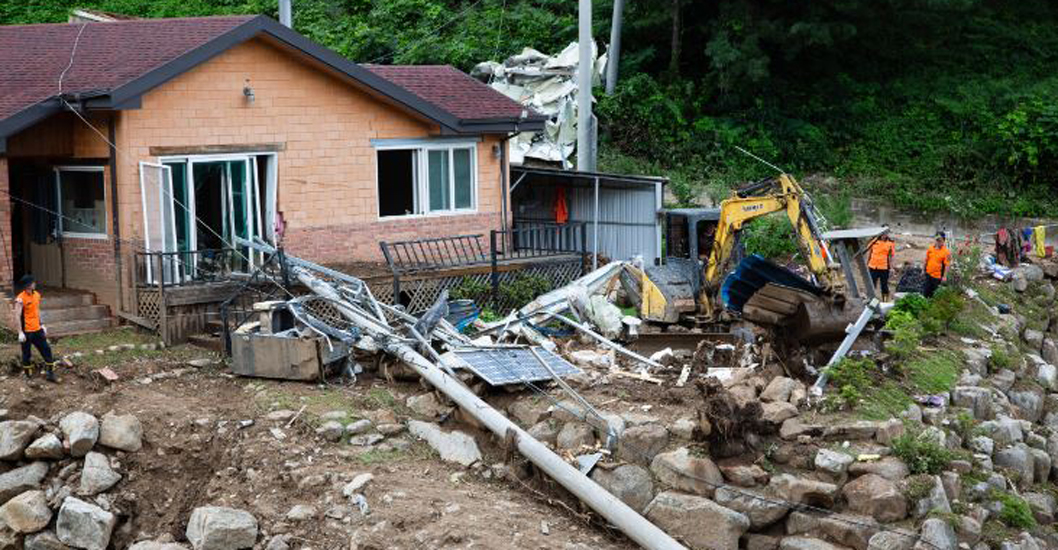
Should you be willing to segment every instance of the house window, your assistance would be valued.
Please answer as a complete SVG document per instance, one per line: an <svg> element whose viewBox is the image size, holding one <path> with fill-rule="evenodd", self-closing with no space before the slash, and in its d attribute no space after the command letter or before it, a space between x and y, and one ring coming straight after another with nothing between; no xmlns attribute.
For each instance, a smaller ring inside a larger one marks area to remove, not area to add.
<svg viewBox="0 0 1058 550"><path fill-rule="evenodd" d="M377 153L379 216L384 217L467 211L476 209L476 192L475 145L428 145L423 147L393 148L380 149Z"/></svg>
<svg viewBox="0 0 1058 550"><path fill-rule="evenodd" d="M64 234L72 236L106 237L106 215L104 177L103 167L60 167L55 169L61 229Z"/></svg>

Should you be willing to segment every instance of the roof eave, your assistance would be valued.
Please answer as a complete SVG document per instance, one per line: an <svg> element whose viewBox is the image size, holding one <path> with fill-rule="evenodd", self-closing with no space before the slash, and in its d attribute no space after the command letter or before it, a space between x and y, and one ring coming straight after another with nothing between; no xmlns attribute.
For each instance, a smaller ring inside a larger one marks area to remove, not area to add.
<svg viewBox="0 0 1058 550"><path fill-rule="evenodd" d="M48 98L29 107L20 111L14 115L0 121L0 139L4 139L29 127L46 118L62 111L62 106L60 102L57 98Z"/></svg>

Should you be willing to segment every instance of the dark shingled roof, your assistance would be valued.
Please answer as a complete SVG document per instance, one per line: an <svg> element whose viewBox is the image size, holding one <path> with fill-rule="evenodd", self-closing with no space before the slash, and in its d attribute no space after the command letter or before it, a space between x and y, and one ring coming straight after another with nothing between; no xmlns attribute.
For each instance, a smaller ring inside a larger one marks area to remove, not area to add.
<svg viewBox="0 0 1058 550"><path fill-rule="evenodd" d="M59 94L59 76L70 62L74 43L83 26L73 64L63 78L62 93L86 93L111 90L165 64L252 19L247 16L151 20L137 20L81 24L52 24L17 26L0 26L0 87L0 119L5 119L26 108Z"/></svg>
<svg viewBox="0 0 1058 550"><path fill-rule="evenodd" d="M250 38L263 35L300 54L307 55L351 79L352 84L405 109L432 120L456 133L505 132L515 129L542 130L544 118L530 111L527 119L522 119L523 106L450 66L359 66L265 16L227 16L173 19L146 19L80 24L56 24L0 26L0 139L58 111L59 78L70 61L75 42L77 46L73 63L62 79L62 94L98 97L96 108L134 107L140 94Z"/></svg>
<svg viewBox="0 0 1058 550"><path fill-rule="evenodd" d="M518 118L526 108L459 70L448 65L362 65L367 69L400 86L462 119L481 120L507 118ZM534 114L531 110L527 114Z"/></svg>

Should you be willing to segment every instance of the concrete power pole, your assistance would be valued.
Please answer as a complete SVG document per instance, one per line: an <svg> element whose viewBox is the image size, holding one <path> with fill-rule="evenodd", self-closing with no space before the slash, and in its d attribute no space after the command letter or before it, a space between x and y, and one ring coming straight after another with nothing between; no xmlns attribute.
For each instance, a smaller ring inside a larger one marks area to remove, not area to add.
<svg viewBox="0 0 1058 550"><path fill-rule="evenodd" d="M579 0L579 33L578 94L577 147L577 171L595 171L594 145L591 138L593 121L592 110L592 73L593 69L591 28L592 22L591 0Z"/></svg>
<svg viewBox="0 0 1058 550"><path fill-rule="evenodd" d="M279 0L279 20L281 24L289 28L292 28L292 17L291 0Z"/></svg>
<svg viewBox="0 0 1058 550"><path fill-rule="evenodd" d="M610 46L609 49L606 70L606 75L605 90L608 96L613 93L617 82L623 16L624 0L614 0L611 28Z"/></svg>

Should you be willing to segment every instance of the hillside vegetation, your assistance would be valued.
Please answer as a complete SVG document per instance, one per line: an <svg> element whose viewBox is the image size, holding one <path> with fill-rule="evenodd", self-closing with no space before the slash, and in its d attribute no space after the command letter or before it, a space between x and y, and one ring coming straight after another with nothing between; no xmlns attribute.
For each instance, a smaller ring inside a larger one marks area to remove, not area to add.
<svg viewBox="0 0 1058 550"><path fill-rule="evenodd" d="M820 173L837 176L842 188L829 191L887 198L899 205L930 211L951 211L969 217L987 213L1045 215L1058 213L1052 180L1058 154L1058 8L1045 0L842 0L837 2L641 0L627 5L620 83L614 97L599 95L603 169L658 173L672 176L677 197L685 202L702 195L721 196L731 184L767 175L770 170L736 150L739 145L795 174ZM466 70L482 59L503 59L527 46L552 53L576 38L576 2L551 0L294 0L296 29L361 63L449 63ZM276 12L276 0L31 0L0 4L0 24L63 21L72 7L85 7L151 17ZM609 37L610 1L595 1L595 37L603 44Z"/></svg>

